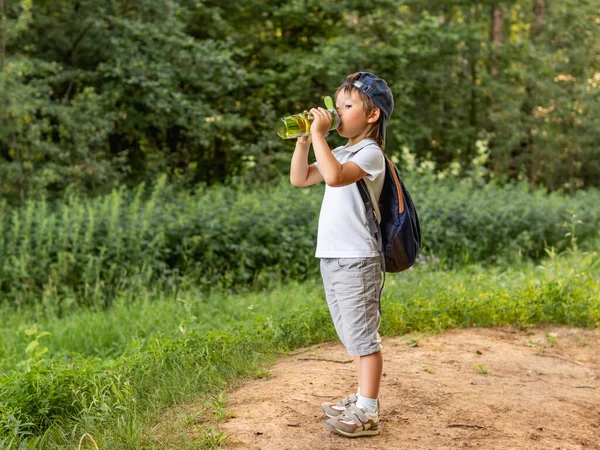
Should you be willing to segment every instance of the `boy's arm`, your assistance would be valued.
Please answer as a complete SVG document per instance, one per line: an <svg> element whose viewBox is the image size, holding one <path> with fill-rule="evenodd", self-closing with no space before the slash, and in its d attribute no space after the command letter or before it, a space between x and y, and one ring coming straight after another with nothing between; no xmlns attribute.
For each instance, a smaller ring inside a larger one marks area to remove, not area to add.
<svg viewBox="0 0 600 450"><path fill-rule="evenodd" d="M323 181L323 178L317 168L314 164L308 165L308 155L310 148L311 141L306 137L298 138L291 162L290 175L290 181L293 186L298 187L307 187Z"/></svg>
<svg viewBox="0 0 600 450"><path fill-rule="evenodd" d="M315 118L311 127L311 134L314 152L322 178L328 186L338 187L351 184L359 180L368 174L355 163L351 161L341 164L337 160L333 155L325 138L331 125L331 114L323 108L313 108L311 111Z"/></svg>

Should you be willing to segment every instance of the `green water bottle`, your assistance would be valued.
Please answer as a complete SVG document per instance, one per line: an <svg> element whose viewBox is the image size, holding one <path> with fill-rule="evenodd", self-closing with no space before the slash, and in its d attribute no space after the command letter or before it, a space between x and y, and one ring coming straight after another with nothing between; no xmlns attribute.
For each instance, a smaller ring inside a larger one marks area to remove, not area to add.
<svg viewBox="0 0 600 450"><path fill-rule="evenodd" d="M313 117L308 111L283 117L278 121L276 129L277 133L281 138L286 139L298 138L298 137L310 135L310 128L313 121ZM331 131L337 129L341 123L339 116L333 104L333 99L329 96L325 98L325 104L332 117L332 123L329 129Z"/></svg>

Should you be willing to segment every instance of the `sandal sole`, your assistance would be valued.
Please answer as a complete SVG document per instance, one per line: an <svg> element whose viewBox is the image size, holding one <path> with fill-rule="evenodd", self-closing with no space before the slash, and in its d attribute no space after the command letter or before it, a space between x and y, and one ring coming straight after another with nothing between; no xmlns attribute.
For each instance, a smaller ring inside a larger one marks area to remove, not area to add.
<svg viewBox="0 0 600 450"><path fill-rule="evenodd" d="M326 427L335 433L343 436L351 438L362 437L374 436L379 434L379 428L374 429L359 431L352 433L348 433L341 430L336 429L331 423L325 422Z"/></svg>

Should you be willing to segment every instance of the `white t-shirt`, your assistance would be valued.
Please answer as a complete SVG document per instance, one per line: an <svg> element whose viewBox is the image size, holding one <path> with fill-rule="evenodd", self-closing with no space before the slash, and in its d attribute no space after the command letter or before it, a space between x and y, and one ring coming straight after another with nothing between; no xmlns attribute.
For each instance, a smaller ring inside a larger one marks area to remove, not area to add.
<svg viewBox="0 0 600 450"><path fill-rule="evenodd" d="M338 187L326 186L319 218L316 254L316 258L345 258L378 256L376 239L371 235L368 224L365 206L356 183ZM375 212L378 220L380 219L377 203L382 189L385 175L385 159L383 153L375 141L369 138L349 147L345 146L334 149L332 153L339 163L343 164L349 161L353 162L368 174L364 178L369 193L374 203Z"/></svg>

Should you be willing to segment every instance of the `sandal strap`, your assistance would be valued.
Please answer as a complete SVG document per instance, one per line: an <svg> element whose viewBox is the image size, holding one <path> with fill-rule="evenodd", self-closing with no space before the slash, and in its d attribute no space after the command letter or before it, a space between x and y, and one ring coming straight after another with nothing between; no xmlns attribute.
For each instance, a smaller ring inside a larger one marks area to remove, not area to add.
<svg viewBox="0 0 600 450"><path fill-rule="evenodd" d="M354 405L350 406L343 414L343 418L351 420L353 423L359 427L364 427L364 424L369 421L363 410Z"/></svg>
<svg viewBox="0 0 600 450"><path fill-rule="evenodd" d="M352 395L344 399L339 402L340 406L347 408L356 403L357 402L357 398L356 395Z"/></svg>

